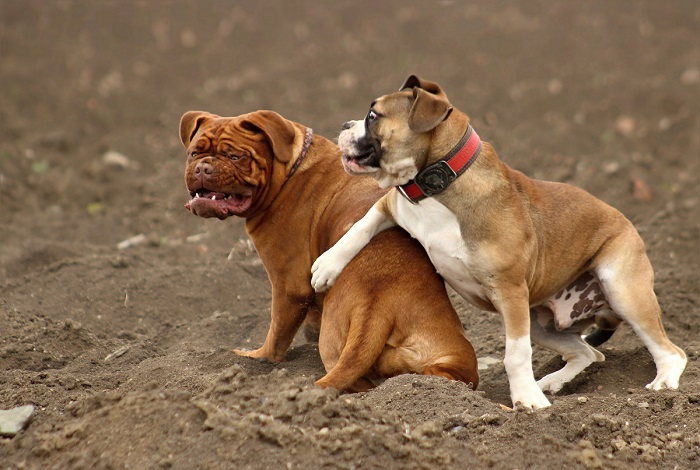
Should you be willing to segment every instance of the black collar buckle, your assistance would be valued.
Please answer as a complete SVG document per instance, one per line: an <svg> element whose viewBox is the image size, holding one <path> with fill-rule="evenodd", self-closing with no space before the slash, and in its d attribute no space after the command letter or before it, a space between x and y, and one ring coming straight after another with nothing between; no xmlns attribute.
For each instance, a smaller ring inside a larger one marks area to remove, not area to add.
<svg viewBox="0 0 700 470"><path fill-rule="evenodd" d="M443 191L456 179L458 175L449 165L445 160L441 160L424 169L415 177L414 182L420 189L425 196L432 196Z"/></svg>

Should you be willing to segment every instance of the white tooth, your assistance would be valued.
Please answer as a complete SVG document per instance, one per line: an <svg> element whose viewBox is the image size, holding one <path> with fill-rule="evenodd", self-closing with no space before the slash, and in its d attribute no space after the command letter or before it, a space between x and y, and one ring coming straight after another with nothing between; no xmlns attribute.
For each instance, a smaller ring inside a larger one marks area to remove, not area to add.
<svg viewBox="0 0 700 470"><path fill-rule="evenodd" d="M216 200L216 196L214 195L212 195L211 199L214 200Z"/></svg>
<svg viewBox="0 0 700 470"><path fill-rule="evenodd" d="M196 196L198 198L200 198L201 197L199 193L197 191Z"/></svg>

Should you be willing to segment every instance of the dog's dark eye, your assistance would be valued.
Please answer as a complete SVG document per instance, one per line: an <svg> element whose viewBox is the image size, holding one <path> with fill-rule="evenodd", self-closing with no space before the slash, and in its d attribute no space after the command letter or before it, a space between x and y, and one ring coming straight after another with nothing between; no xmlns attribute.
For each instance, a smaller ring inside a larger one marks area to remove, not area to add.
<svg viewBox="0 0 700 470"><path fill-rule="evenodd" d="M190 153L190 156L193 157L193 158L198 156L198 152L194 151Z"/></svg>
<svg viewBox="0 0 700 470"><path fill-rule="evenodd" d="M372 121L376 119L379 116L372 110L370 110L367 115L367 119L368 121Z"/></svg>

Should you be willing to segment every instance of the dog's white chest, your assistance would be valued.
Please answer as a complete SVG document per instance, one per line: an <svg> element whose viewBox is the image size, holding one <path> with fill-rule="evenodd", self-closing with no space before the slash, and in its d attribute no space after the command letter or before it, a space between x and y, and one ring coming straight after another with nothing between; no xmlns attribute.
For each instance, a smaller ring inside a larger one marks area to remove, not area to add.
<svg viewBox="0 0 700 470"><path fill-rule="evenodd" d="M483 291L480 286L471 275L469 269L470 257L462 235L457 218L448 208L433 198L428 198L415 205L397 194L397 205L396 222L422 244L439 274L445 279L447 283L463 297L468 300L475 298L484 298Z"/></svg>

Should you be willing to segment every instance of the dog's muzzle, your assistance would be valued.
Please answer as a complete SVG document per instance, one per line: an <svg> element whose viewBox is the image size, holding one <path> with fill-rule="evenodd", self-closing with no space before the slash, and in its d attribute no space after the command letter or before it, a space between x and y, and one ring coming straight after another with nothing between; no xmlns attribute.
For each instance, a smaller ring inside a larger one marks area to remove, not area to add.
<svg viewBox="0 0 700 470"><path fill-rule="evenodd" d="M365 151L360 150L359 154L355 155L343 154L343 159L347 162L351 162L361 167L372 168L378 168L380 159L377 152L374 147L370 147L369 149L365 149Z"/></svg>
<svg viewBox="0 0 700 470"><path fill-rule="evenodd" d="M361 135L356 126L363 126L362 121L350 121L343 124L343 131L339 134L338 142L343 154L343 162L346 168L357 170L364 172L373 171L379 168L381 156L381 143L375 138L370 135L365 128Z"/></svg>

